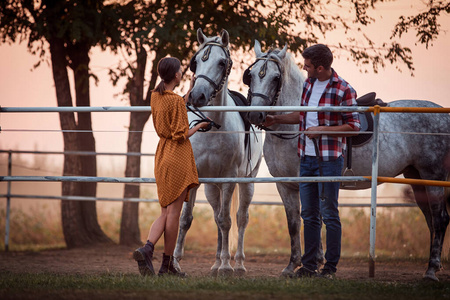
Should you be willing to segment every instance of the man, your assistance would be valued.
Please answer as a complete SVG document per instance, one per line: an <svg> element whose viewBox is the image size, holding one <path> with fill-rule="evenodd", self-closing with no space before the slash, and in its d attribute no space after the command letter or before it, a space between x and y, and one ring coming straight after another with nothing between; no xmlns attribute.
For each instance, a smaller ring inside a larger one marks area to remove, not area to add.
<svg viewBox="0 0 450 300"><path fill-rule="evenodd" d="M341 250L341 238L342 234L338 208L338 200L339 182L328 182L326 183L300 183L301 216L304 221L304 236L305 252L302 258L302 267L295 273L299 277L305 277L318 276L328 278L333 278L336 272ZM300 124L299 129L305 133L299 137L298 154L301 158L300 169L300 176L340 176L343 168L344 161L343 154L346 149L346 141L345 137L354 135L360 128L358 113L354 112L295 112L287 114L267 116L265 127L276 123L291 124ZM307 72L309 78L304 83L301 106L356 106L356 91L331 68L333 57L332 53L326 45L318 44L307 48L302 54L304 61L304 68ZM326 226L326 263L323 269L318 274L317 257L321 240L321 217Z"/></svg>

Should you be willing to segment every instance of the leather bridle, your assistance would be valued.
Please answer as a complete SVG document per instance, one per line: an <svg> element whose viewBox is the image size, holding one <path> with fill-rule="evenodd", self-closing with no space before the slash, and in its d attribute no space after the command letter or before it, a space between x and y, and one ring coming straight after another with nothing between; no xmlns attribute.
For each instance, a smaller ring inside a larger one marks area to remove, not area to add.
<svg viewBox="0 0 450 300"><path fill-rule="evenodd" d="M226 56L227 60L226 67L223 72L222 78L218 84L211 79L207 76L202 74L196 76L197 79L201 78L206 80L210 84L213 86L214 90L207 102L209 102L216 97L217 93L222 89L228 76L229 76L232 66L233 62L232 62L230 53L228 48L219 43L213 42L207 42L204 48L205 50L201 58L202 61L204 62L208 60L213 46L217 46L221 48L224 52ZM191 60L190 67L193 72L196 73L196 66L197 68L196 58L199 53L198 51Z"/></svg>
<svg viewBox="0 0 450 300"><path fill-rule="evenodd" d="M279 98L281 92L282 84L282 79L283 73L279 61L268 56L264 56L256 59L254 63L248 67L244 74L243 80L245 84L249 86L249 87L247 100L250 106L252 97L259 97L264 99L268 103L270 103L269 106L275 106ZM251 89L251 81L250 70L259 60L263 60L264 62L258 74L259 78L264 78L266 74L268 62L271 61L275 62L276 66L277 66L280 73L280 77L278 80L275 97L272 101L267 95L259 93L253 93Z"/></svg>

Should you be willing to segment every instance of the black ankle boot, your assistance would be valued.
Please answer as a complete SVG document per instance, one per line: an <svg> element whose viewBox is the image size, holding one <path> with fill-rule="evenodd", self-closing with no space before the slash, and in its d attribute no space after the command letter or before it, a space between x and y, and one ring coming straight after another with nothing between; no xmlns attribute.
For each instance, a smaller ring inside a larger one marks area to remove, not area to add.
<svg viewBox="0 0 450 300"><path fill-rule="evenodd" d="M142 247L135 250L133 254L133 258L137 261L140 274L143 276L151 276L155 275L155 272L152 263L153 254L154 250L154 246L152 242L147 241L147 243Z"/></svg>
<svg viewBox="0 0 450 300"><path fill-rule="evenodd" d="M186 277L186 273L176 270L173 264L173 256L167 255L163 253L163 257L161 267L158 274L160 276L168 274L169 275L174 275L180 277Z"/></svg>

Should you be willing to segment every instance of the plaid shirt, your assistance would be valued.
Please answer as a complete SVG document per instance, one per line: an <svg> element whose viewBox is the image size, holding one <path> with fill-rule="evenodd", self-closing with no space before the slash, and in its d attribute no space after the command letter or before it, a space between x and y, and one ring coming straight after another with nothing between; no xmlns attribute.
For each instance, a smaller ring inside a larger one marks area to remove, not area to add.
<svg viewBox="0 0 450 300"><path fill-rule="evenodd" d="M332 69L332 75L319 102L319 106L356 106L356 91ZM333 135L322 134L318 140L319 148L319 152L322 160L327 161L336 159L345 153L346 147L346 141L345 137L340 137ZM318 111L318 118L319 126L336 126L346 124L350 125L354 129L360 129L360 124L359 117L357 112L332 112ZM311 95L313 85L316 79L314 78L309 78L304 82L302 97L301 106L308 106L309 99ZM298 155L303 158L305 151L305 135L301 134L298 143ZM300 112L300 125L299 129L301 132L305 130L306 112Z"/></svg>

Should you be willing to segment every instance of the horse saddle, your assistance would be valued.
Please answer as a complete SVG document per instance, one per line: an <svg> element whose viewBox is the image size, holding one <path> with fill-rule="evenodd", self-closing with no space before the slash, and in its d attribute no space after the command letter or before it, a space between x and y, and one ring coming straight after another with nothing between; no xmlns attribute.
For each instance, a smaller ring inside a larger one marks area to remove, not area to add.
<svg viewBox="0 0 450 300"><path fill-rule="evenodd" d="M373 133L373 114L370 112L360 112L359 116L361 128L360 129L361 134L351 137L347 137L347 164L346 168L343 172L342 176L354 176L352 168L352 147L359 147L366 144L371 140ZM387 106L388 104L384 102L380 99L376 99L376 92L371 92L356 99L357 106L373 106L377 105L382 106ZM349 188L356 187L356 182L341 182L341 187L347 187Z"/></svg>
<svg viewBox="0 0 450 300"><path fill-rule="evenodd" d="M249 105L245 96L240 93L236 91L228 90L228 92L231 97L237 106L249 106ZM251 127L251 124L246 117L246 112L239 112L242 119L243 119L245 131L247 132L245 135L245 147L247 147L249 140L249 133L248 133Z"/></svg>
<svg viewBox="0 0 450 300"><path fill-rule="evenodd" d="M352 142L352 146L355 147L361 146L365 144L370 141L372 137L373 127L373 114L370 112L360 112L359 116L361 127L360 132L367 132L358 135L351 138ZM357 106L373 106L378 105L383 107L389 105L380 99L376 99L376 92L371 92L360 97L356 99Z"/></svg>

